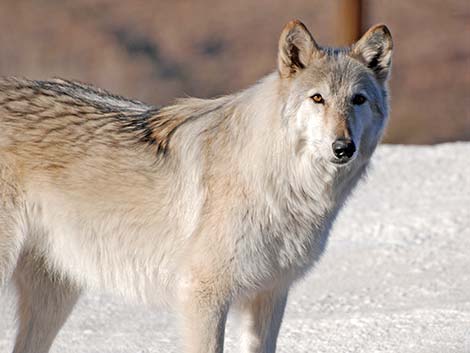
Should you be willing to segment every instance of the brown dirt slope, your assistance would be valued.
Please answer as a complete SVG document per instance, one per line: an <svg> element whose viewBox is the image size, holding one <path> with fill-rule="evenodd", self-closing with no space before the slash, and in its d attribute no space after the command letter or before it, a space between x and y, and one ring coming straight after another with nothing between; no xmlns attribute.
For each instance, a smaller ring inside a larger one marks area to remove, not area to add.
<svg viewBox="0 0 470 353"><path fill-rule="evenodd" d="M164 104L179 96L209 97L229 93L247 86L274 69L278 36L284 24L292 18L299 18L306 23L319 43L335 45L336 1L303 0L277 1L260 0L256 1L242 0L235 2L208 0L194 2L186 1L122 1L100 0L63 1L3 0L0 5L0 75L13 75L40 78L59 76L88 82L120 94L157 104ZM396 47L392 85L393 99L392 118L386 141L402 143L429 143L470 138L470 3L466 0L435 1L378 0L367 2L367 23L386 22L390 27L394 36Z"/></svg>

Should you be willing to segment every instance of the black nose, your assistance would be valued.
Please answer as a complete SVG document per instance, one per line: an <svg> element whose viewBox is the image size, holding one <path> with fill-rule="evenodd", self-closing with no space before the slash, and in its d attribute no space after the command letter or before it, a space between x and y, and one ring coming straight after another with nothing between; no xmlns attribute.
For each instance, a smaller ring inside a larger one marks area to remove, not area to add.
<svg viewBox="0 0 470 353"><path fill-rule="evenodd" d="M348 159L352 157L356 150L356 149L355 145L353 141L349 139L337 139L332 145L333 151L335 156L340 159Z"/></svg>

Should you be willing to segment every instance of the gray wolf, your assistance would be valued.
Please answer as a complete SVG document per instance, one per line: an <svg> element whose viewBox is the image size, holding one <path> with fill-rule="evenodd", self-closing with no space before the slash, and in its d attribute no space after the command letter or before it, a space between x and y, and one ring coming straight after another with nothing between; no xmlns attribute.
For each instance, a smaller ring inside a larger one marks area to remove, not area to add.
<svg viewBox="0 0 470 353"><path fill-rule="evenodd" d="M18 289L19 306L18 311L19 326L14 353L46 353L82 292L88 289L100 289L153 305L166 302L179 311L185 353L223 353L224 330L228 309L232 307L240 310L243 329L242 351L246 353L274 353L290 286L317 261L324 250L330 228L339 210L364 172L386 125L388 114L387 81L391 67L392 39L386 25L373 26L353 47L340 49L319 46L302 22L292 21L286 25L280 37L277 70L248 89L216 99L182 99L161 109L117 96L83 84L59 79L48 81L31 81L20 79L2 79L0 85L0 285L12 278Z"/></svg>

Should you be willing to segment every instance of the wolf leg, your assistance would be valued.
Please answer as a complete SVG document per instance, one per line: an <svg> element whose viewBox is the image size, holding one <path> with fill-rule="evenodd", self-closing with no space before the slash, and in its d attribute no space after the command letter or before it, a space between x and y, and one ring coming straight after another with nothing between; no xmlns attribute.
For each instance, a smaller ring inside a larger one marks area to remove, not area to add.
<svg viewBox="0 0 470 353"><path fill-rule="evenodd" d="M17 286L19 299L18 304L18 312L19 326L14 349L14 353L47 353L58 332L71 312L80 294L80 290L64 278L55 278L40 258L29 253L21 256L14 274L15 282Z"/></svg>
<svg viewBox="0 0 470 353"><path fill-rule="evenodd" d="M243 336L242 345L243 343L242 353L275 353L277 338L279 332L287 300L287 289L282 290L274 290L259 293L253 298L243 303L241 308L242 314Z"/></svg>
<svg viewBox="0 0 470 353"><path fill-rule="evenodd" d="M17 262L23 241L22 242L23 237L13 224L13 222L4 215L0 213L0 290L11 277ZM0 211L1 213L1 206Z"/></svg>
<svg viewBox="0 0 470 353"><path fill-rule="evenodd" d="M212 286L206 286L203 288L194 289L184 294L185 298L182 303L183 321L183 336L185 348L185 353L223 353L225 326L228 309L228 305Z"/></svg>
<svg viewBox="0 0 470 353"><path fill-rule="evenodd" d="M5 197L2 187L4 186L0 184L0 290L10 278L15 268L24 240L24 232L19 224L21 217L17 216L18 210L11 197Z"/></svg>

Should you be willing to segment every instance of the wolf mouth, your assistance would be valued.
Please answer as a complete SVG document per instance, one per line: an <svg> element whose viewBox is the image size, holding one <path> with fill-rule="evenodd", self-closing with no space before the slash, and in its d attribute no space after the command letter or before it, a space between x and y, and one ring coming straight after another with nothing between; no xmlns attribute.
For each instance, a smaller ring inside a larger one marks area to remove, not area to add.
<svg viewBox="0 0 470 353"><path fill-rule="evenodd" d="M336 158L330 159L331 162L337 165L342 166L346 165L353 161L356 158L352 157L352 158L345 157L341 158Z"/></svg>

